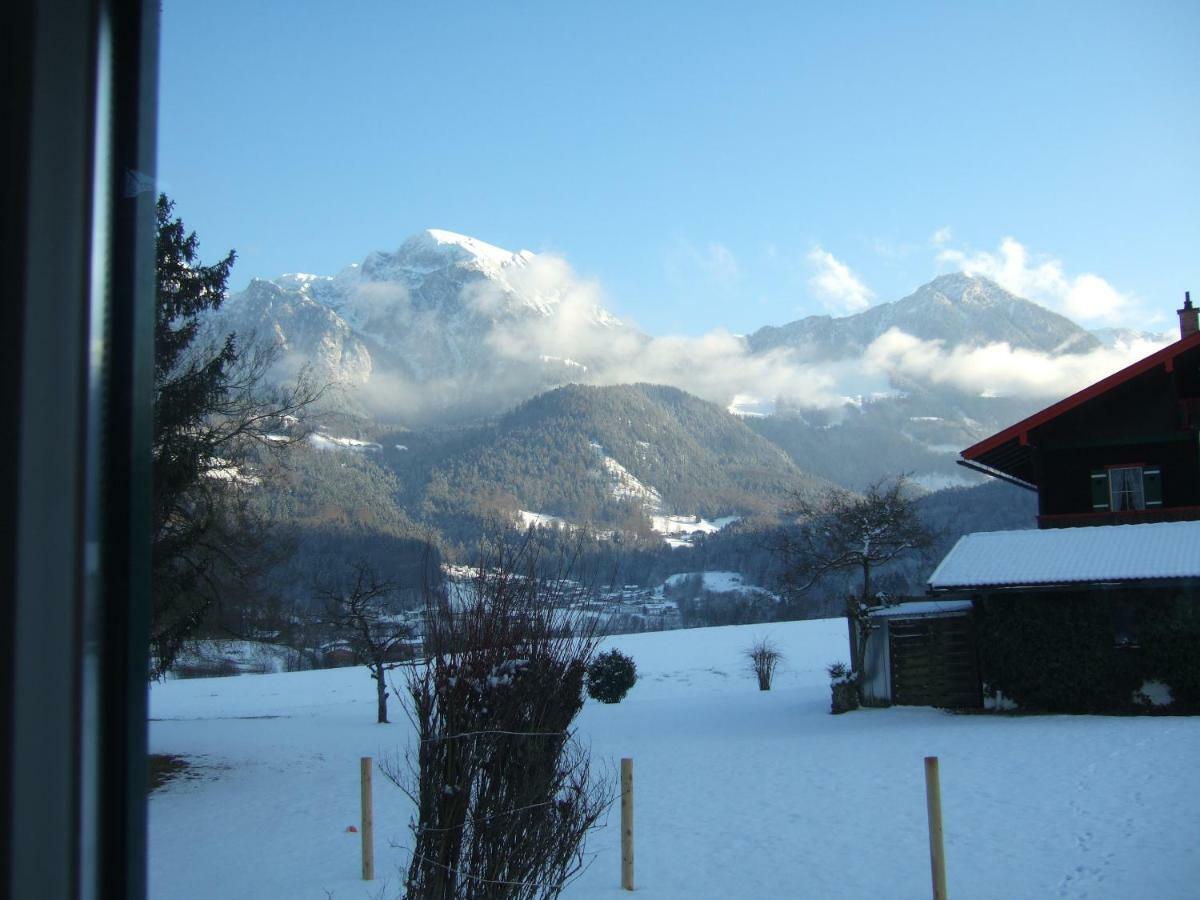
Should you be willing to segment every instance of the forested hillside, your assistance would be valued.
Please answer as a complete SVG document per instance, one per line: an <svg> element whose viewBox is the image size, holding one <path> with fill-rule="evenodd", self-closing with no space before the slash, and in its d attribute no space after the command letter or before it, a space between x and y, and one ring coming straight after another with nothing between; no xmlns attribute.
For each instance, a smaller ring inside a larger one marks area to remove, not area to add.
<svg viewBox="0 0 1200 900"><path fill-rule="evenodd" d="M530 399L488 426L451 432L387 435L382 457L399 477L410 510L444 528L465 517L512 515L523 509L607 528L620 527L634 531L647 525L650 513L722 516L771 511L786 492L811 490L823 484L790 461L783 451L749 429L742 419L675 388L651 385L596 387L569 385Z"/></svg>

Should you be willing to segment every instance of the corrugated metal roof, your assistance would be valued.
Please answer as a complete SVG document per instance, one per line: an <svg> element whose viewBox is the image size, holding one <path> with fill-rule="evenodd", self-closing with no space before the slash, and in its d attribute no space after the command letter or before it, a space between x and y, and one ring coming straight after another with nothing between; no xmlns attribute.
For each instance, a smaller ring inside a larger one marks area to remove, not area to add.
<svg viewBox="0 0 1200 900"><path fill-rule="evenodd" d="M1200 577L1200 520L1114 526L1101 526L1038 530L975 533L964 535L930 576L930 590L1110 582Z"/></svg>

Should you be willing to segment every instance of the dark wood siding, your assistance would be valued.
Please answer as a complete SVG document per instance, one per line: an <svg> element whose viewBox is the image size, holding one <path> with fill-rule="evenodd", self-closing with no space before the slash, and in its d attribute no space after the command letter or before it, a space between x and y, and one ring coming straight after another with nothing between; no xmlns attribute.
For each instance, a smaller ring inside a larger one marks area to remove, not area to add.
<svg viewBox="0 0 1200 900"><path fill-rule="evenodd" d="M889 622L890 640L891 695L893 704L931 706L953 708L977 708L982 706L982 695L973 623L969 615L937 618L893 619Z"/></svg>
<svg viewBox="0 0 1200 900"><path fill-rule="evenodd" d="M1200 351L1194 350L1180 356L1169 373L1164 366L1142 374L1032 430L1029 442L1035 449L1039 498L1039 523L1043 527L1196 518L1200 518L1200 441L1195 425L1188 420L1187 409L1200 385ZM1161 515L1152 509L1136 515L1094 515L1091 473L1116 465L1161 466Z"/></svg>

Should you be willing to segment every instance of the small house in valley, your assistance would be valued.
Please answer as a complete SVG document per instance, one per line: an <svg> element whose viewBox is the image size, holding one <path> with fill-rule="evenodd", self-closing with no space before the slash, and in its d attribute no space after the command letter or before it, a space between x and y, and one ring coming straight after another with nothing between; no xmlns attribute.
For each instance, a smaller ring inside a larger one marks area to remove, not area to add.
<svg viewBox="0 0 1200 900"><path fill-rule="evenodd" d="M928 601L875 611L864 654L863 698L868 701L978 707L988 698L1012 701L1023 707L1067 711L1122 711L1141 706L1200 712L1200 312L1185 294L1178 341L962 451L960 464L1038 493L1037 530L965 534L931 574Z"/></svg>

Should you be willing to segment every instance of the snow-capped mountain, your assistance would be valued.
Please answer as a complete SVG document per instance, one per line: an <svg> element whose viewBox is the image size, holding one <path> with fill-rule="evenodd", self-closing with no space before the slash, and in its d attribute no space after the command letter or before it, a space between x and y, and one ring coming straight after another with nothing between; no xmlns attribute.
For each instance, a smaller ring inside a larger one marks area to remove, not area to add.
<svg viewBox="0 0 1200 900"><path fill-rule="evenodd" d="M810 316L779 327L765 327L748 336L747 343L755 353L787 346L805 360L817 361L839 359L861 355L872 342L893 327L922 340L942 340L948 346L976 346L1004 342L1012 347L1054 354L1087 352L1099 346L1097 338L1070 320L1011 293L987 278L956 273L940 276L899 301L879 304L861 313L844 317Z"/></svg>
<svg viewBox="0 0 1200 900"><path fill-rule="evenodd" d="M526 250L511 252L464 235L432 228L407 239L394 253L375 252L333 276L290 274L271 280L256 280L225 303L213 327L273 341L284 353L285 362L310 365L317 381L343 384L350 399L365 408L415 421L425 417L498 411L537 392L584 376L590 364L585 354L554 356L537 351L546 342L526 340L541 329L552 333L563 317L570 316L572 335L595 331L593 346L603 346L611 334L637 335L600 305L570 293L575 281L562 277L561 264Z"/></svg>
<svg viewBox="0 0 1200 900"><path fill-rule="evenodd" d="M966 387L938 377L939 371L869 369L863 362L871 345L894 329L921 341L938 341L946 350L997 345L1062 358L1145 337L1128 333L1095 335L1059 315L1007 291L986 278L956 274L941 276L901 299L847 317L811 316L780 327L761 328L707 363L706 348L677 341L654 341L613 317L599 302L598 294L556 258L506 250L468 236L435 229L415 234L393 252L377 252L331 276L292 274L255 282L225 303L213 328L268 339L281 349L288 369L309 365L317 382L338 382L341 409L392 425L416 427L493 417L551 389L573 383L609 385L631 381L669 383L746 414L749 428L783 448L800 468L836 482L857 487L893 471L906 471L930 487L959 482L970 475L953 464L957 450L1046 404L1044 399ZM848 393L844 407L806 405L802 391L789 395L792 384L802 388L826 369L853 385L855 377L870 388ZM753 379L767 371L770 396Z"/></svg>
<svg viewBox="0 0 1200 900"><path fill-rule="evenodd" d="M955 465L958 450L1047 404L1045 399L980 393L918 375L891 373L889 390L838 410L812 410L781 402L775 416L747 421L751 428L787 449L792 458L816 474L859 488L897 471L908 471L916 482L931 489L969 482L975 477ZM941 276L898 301L880 304L858 314L839 318L812 316L778 327L765 327L745 338L752 353L786 352L799 361L818 365L859 361L873 342L893 328L924 341L940 341L945 348L981 347L1003 343L1016 350L1033 351L1051 356L1088 353L1102 346L1099 338L1068 319L1013 294L988 279L959 273Z"/></svg>

